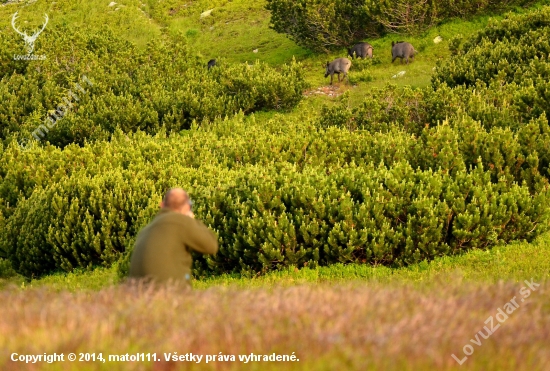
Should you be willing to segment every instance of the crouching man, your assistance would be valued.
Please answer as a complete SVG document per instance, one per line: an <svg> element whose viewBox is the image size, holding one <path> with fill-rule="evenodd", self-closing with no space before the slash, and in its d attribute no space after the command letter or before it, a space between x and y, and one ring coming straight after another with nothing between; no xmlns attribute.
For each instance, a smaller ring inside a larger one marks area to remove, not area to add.
<svg viewBox="0 0 550 371"><path fill-rule="evenodd" d="M195 219L191 208L192 203L187 193L182 188L174 188L167 192L161 204L161 210L149 224L139 232L131 258L129 275L133 278L148 278L157 283L173 282L186 284L191 287L192 250L205 254L215 254L218 250L217 236L201 222Z"/></svg>

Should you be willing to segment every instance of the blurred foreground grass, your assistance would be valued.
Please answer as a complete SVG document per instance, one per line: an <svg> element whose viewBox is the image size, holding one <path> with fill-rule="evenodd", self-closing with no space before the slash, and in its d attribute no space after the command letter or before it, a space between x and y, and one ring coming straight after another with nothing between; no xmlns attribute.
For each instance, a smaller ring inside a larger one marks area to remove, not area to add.
<svg viewBox="0 0 550 371"><path fill-rule="evenodd" d="M98 269L88 272L54 275L25 284L24 289L13 285L0 290L0 310L0 370L54 370L145 370L166 371L189 370L384 370L391 371L456 370L479 371L546 371L550 360L548 345L550 338L549 251L548 234L533 243L517 243L487 251L473 251L461 256L447 257L401 269L353 265L282 271L255 278L225 276L195 281L196 291L169 286L155 287L126 282L117 284L114 269ZM25 364L11 361L11 354L101 353L107 362L70 362ZM216 361L208 363L166 362L165 353L201 355L235 355L235 361ZM238 355L296 355L298 362L242 362ZM141 353L157 353L158 362L108 362L108 356ZM496 315L513 298L520 306L499 323ZM498 330L486 339L479 335L491 315ZM450 355L464 360L464 345L471 345L474 351L461 366ZM526 280L535 284L534 289L527 298L521 290L527 287Z"/></svg>
<svg viewBox="0 0 550 371"><path fill-rule="evenodd" d="M215 286L204 290L187 290L166 286L158 288L126 284L89 292L56 292L43 287L25 290L9 289L0 291L0 302L10 304L0 306L0 370L149 370L164 371L187 370L361 370L416 371L430 370L507 371L545 371L550 361L548 346L550 339L550 294L548 285L534 280L528 297L521 293L528 287L526 283L496 283L445 281L432 281L430 290L420 290L410 284L388 285L374 282L368 285L326 284L247 289ZM25 364L11 361L11 354L70 353L101 353L107 362L70 362ZM165 353L213 355L216 360L209 363L165 362ZM242 362L238 355L295 355L299 362ZM141 353L156 353L158 362L109 362L109 356ZM486 339L477 333L492 325L500 328ZM519 304L511 313L503 306L514 299ZM464 349L471 354L461 366L450 355L464 360ZM235 356L235 361L220 361L219 354ZM503 308L507 310L506 318L497 315ZM493 316L493 325L486 321Z"/></svg>

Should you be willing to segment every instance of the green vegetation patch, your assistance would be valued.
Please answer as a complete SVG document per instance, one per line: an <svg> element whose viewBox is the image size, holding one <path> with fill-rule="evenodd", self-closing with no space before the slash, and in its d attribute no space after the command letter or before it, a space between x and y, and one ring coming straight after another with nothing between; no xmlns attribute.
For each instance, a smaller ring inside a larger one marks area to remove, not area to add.
<svg viewBox="0 0 550 371"><path fill-rule="evenodd" d="M197 216L217 231L220 239L221 251L214 257L195 257L194 273L198 277L226 274L253 275L288 269L354 263L400 267L475 249L487 249L521 239L531 241L548 229L550 193L549 180L548 69L546 60L549 7L526 14L508 17L504 23L491 22L487 29L465 40L454 39L448 52L455 56L437 66L431 86L419 89L388 86L370 91L359 104L351 104L345 94L338 105L324 107L320 112L302 103L306 66L293 62L275 69L264 63L234 64L223 58L210 70L202 57L191 50L185 40L199 38L203 29L194 26L181 33L182 40L163 39L141 50L109 30L69 35L58 30L50 33L79 48L77 54L61 48L60 56L36 68L22 60L2 64L1 95L6 103L0 110L5 141L0 158L0 254L18 273L34 279L51 272L114 266L124 276L136 233L154 217L160 197L167 188L178 185L186 187L197 202ZM83 73L93 79L85 96L47 135L49 143L43 146L19 146L15 141L38 125L49 103L59 101ZM177 18L206 11L174 9L171 15L162 6L150 15L168 25ZM356 62L357 79L361 84L374 78L370 72L385 62L378 60ZM8 54L22 46L2 35L2 46ZM251 113L266 110L289 110L300 107L287 114ZM52 38L40 45L38 51L54 50ZM525 82L510 72L519 65ZM495 73L493 65L504 65L503 73ZM417 46L428 49L429 39ZM202 18L215 16L215 10Z"/></svg>

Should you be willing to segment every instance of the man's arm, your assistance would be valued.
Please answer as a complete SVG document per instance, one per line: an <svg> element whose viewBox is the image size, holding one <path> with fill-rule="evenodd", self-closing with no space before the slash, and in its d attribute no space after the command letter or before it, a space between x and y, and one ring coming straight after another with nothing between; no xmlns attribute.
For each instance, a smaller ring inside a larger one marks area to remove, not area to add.
<svg viewBox="0 0 550 371"><path fill-rule="evenodd" d="M218 250L218 240L216 234L200 221L189 217L185 217L185 226L182 230L182 239L189 248L203 254L215 254Z"/></svg>

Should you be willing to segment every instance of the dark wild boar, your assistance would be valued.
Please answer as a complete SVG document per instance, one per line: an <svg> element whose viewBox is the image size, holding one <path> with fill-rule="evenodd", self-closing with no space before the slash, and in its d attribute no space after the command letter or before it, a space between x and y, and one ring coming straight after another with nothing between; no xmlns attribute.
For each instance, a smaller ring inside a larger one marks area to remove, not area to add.
<svg viewBox="0 0 550 371"><path fill-rule="evenodd" d="M359 58L367 58L365 57L373 58L373 47L369 44L365 42L361 42L353 46L353 48L348 49L348 56L354 58L354 55Z"/></svg>
<svg viewBox="0 0 550 371"><path fill-rule="evenodd" d="M414 57L417 52L411 44L407 42L398 42L396 43L392 42L392 64L396 58L400 58L402 64L405 58L408 65L409 63L409 58L414 60Z"/></svg>
<svg viewBox="0 0 550 371"><path fill-rule="evenodd" d="M330 75L331 79L330 86L333 82L333 76L335 73L338 74L338 82L341 82L340 75L342 72L344 75L344 80L348 76L348 72L351 66L351 61L346 58L338 58L331 62L327 62L326 69L325 78ZM349 77L348 80L349 83Z"/></svg>
<svg viewBox="0 0 550 371"><path fill-rule="evenodd" d="M209 70L211 68L214 67L216 64L216 59L212 59L210 60L209 60L207 65Z"/></svg>

